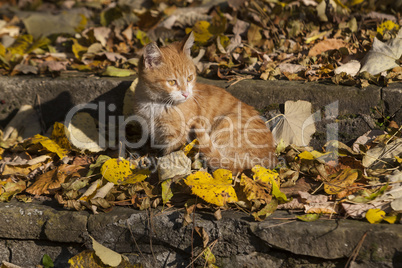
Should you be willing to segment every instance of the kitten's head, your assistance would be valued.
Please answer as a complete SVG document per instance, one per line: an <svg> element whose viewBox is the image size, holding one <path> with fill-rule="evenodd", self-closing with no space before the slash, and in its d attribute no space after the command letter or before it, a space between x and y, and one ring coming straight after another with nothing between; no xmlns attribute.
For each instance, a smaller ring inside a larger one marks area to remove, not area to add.
<svg viewBox="0 0 402 268"><path fill-rule="evenodd" d="M150 43L145 47L143 56L140 61L139 70L139 77L146 86L150 90L149 95L154 101L162 102L168 104L178 104L184 102L193 96L193 88L195 84L196 76L196 70L190 54L190 49L194 42L194 37L192 32L183 41L174 43L168 46L159 48L155 43Z"/></svg>

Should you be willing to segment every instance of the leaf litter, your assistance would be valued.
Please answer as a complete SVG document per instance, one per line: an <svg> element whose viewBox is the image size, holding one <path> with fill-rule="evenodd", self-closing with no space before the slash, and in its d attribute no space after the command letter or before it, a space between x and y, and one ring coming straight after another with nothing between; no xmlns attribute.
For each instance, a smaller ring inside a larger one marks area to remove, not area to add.
<svg viewBox="0 0 402 268"><path fill-rule="evenodd" d="M210 1L142 1L131 2L127 1L77 1L67 4L51 1L25 1L17 6L6 4L0 5L0 33L2 40L0 47L0 73L8 75L25 74L42 74L55 76L67 71L84 71L104 76L126 77L135 74L142 48L149 42L154 41L164 44L179 40L190 31L194 32L195 42L192 55L197 55L197 66L202 76L234 80L254 78L268 80L280 79L309 81L326 80L338 84L357 85L363 87L375 82L361 74L365 72L381 77L380 81L384 85L402 80L399 69L401 53L401 21L398 4L390 2L375 3L368 1L329 1L331 8L326 7L327 1L265 1L259 0L229 1L225 3L214 3ZM284 68L285 64L292 64L292 68Z"/></svg>

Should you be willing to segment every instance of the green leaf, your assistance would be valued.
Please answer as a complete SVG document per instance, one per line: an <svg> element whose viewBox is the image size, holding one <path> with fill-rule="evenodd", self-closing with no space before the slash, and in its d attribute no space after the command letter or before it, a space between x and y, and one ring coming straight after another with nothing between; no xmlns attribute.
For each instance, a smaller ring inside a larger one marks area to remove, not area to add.
<svg viewBox="0 0 402 268"><path fill-rule="evenodd" d="M274 212L276 211L278 204L278 200L274 199L272 199L270 203L269 203L263 208L257 212L256 212L252 214L257 221L263 221L263 220Z"/></svg>
<svg viewBox="0 0 402 268"><path fill-rule="evenodd" d="M54 267L54 264L50 256L46 254L44 254L42 260L42 264L45 268L49 268Z"/></svg>
<svg viewBox="0 0 402 268"><path fill-rule="evenodd" d="M132 70L126 69L122 69L112 66L108 66L107 69L100 75L104 76L121 77L125 77L130 76L135 74L136 73Z"/></svg>
<svg viewBox="0 0 402 268"><path fill-rule="evenodd" d="M172 179L167 179L161 183L162 191L162 196L163 204L165 204L170 201L170 200L173 196L172 190L171 189Z"/></svg>
<svg viewBox="0 0 402 268"><path fill-rule="evenodd" d="M145 32L140 30L137 30L136 37L140 42L142 46L144 46L151 42L151 41Z"/></svg>
<svg viewBox="0 0 402 268"><path fill-rule="evenodd" d="M315 221L319 219L321 215L322 214L317 214L314 213L310 214L306 214L301 216L297 216L296 218L302 221L309 222Z"/></svg>

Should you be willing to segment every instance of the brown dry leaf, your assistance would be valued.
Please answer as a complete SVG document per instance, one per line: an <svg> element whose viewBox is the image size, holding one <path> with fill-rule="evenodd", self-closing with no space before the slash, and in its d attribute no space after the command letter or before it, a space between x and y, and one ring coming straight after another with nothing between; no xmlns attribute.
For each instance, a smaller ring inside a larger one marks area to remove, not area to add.
<svg viewBox="0 0 402 268"><path fill-rule="evenodd" d="M283 204L279 204L277 208L277 209L292 210L299 210L304 209L304 204L299 201L299 200L295 198L289 202Z"/></svg>
<svg viewBox="0 0 402 268"><path fill-rule="evenodd" d="M324 203L314 203L309 205L305 205L304 207L305 209L305 213L324 214L337 214L337 207L336 207L334 202L328 202Z"/></svg>
<svg viewBox="0 0 402 268"><path fill-rule="evenodd" d="M330 50L338 49L342 47L345 47L346 43L342 40L338 39L327 39L323 40L314 45L310 50L308 54L308 56L315 56L319 55L323 52Z"/></svg>
<svg viewBox="0 0 402 268"><path fill-rule="evenodd" d="M6 164L4 167L2 174L3 176L8 175L27 176L33 171L38 168L42 166L45 163L38 163L31 165L27 164L21 165L16 165Z"/></svg>
<svg viewBox="0 0 402 268"><path fill-rule="evenodd" d="M208 245L209 240L209 236L208 234L203 227L201 227L195 226L194 228L195 230L202 239L203 241L203 246L205 249Z"/></svg>
<svg viewBox="0 0 402 268"><path fill-rule="evenodd" d="M61 183L64 183L68 177L81 170L85 168L81 166L70 165L64 164L57 168L49 171L39 176L37 180L25 191L33 195L49 194L61 188Z"/></svg>

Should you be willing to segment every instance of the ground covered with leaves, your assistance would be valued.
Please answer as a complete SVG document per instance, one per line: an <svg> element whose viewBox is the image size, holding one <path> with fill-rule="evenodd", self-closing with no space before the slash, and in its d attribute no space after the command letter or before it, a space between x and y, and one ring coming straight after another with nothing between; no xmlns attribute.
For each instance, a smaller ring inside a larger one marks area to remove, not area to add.
<svg viewBox="0 0 402 268"><path fill-rule="evenodd" d="M361 0L339 1L330 0L322 1L307 0L299 1L262 1L258 0L202 1L170 0L115 1L105 0L83 1L45 1L35 0L0 2L0 73L12 75L21 74L41 74L57 76L62 72L81 71L107 76L127 76L135 74L142 47L153 40L161 45L182 39L187 32L194 31L196 44L193 51L200 75L237 81L243 79L258 78L266 80L282 79L311 81L328 80L337 84L356 85L364 87L371 83L384 85L401 80L401 34L397 36L401 23L402 1L367 1Z"/></svg>

